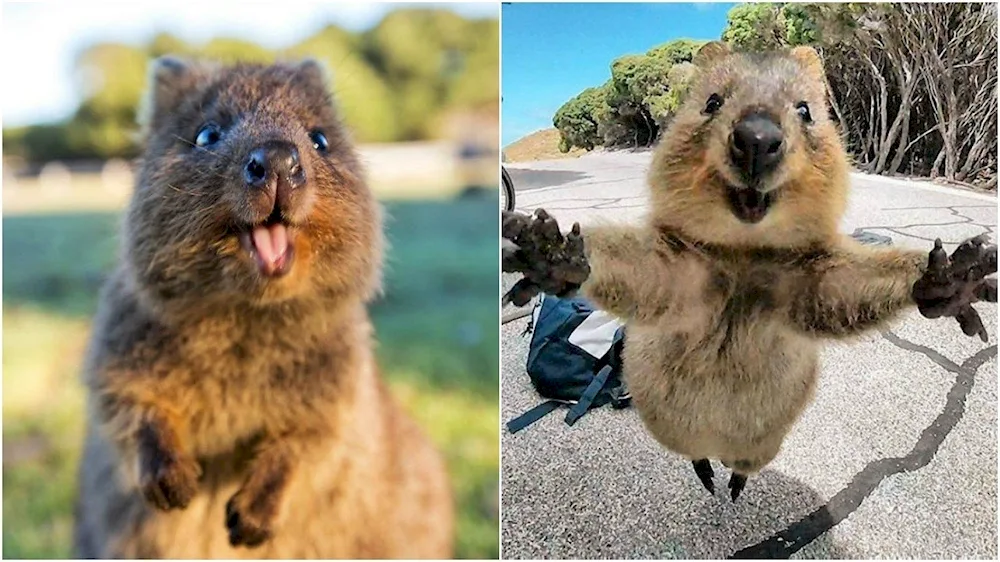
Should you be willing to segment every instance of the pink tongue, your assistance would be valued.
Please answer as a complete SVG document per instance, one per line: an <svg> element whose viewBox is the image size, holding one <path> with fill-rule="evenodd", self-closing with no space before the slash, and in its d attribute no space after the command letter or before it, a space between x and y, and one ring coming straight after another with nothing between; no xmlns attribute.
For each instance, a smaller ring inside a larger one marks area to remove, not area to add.
<svg viewBox="0 0 1000 562"><path fill-rule="evenodd" d="M268 226L261 225L254 228L252 234L252 240L256 250L261 259L267 273L273 273L282 266L288 246L287 241L287 231L285 226L279 223Z"/></svg>

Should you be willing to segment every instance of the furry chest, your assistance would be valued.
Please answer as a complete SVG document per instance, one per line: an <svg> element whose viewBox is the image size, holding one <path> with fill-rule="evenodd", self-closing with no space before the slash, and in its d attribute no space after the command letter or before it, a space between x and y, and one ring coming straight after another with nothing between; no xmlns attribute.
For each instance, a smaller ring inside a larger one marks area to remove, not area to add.
<svg viewBox="0 0 1000 562"><path fill-rule="evenodd" d="M211 361L199 361L200 356L191 356L177 369L176 378L186 382L166 389L163 397L183 420L192 447L198 454L209 455L224 453L241 443L248 443L265 433L279 433L300 425L304 419L317 418L316 413L331 402L331 390L337 385L331 382L335 367L325 359L308 352L283 357L218 355Z"/></svg>
<svg viewBox="0 0 1000 562"><path fill-rule="evenodd" d="M733 337L725 348L722 344L727 337L724 330L700 334L672 330L664 326L655 327L637 327L629 333L624 351L624 374L639 412L660 420L659 425L674 427L670 431L717 434L726 434L734 424L753 434L766 434L771 428L784 425L796 416L812 394L816 379L817 363L815 346L807 340L771 327L763 327L760 331L751 329Z"/></svg>

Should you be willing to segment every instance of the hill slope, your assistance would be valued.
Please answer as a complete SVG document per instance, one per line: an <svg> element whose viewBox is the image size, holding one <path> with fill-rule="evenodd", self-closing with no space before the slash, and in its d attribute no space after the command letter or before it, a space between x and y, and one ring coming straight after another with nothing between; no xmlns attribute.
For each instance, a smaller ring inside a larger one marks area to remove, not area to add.
<svg viewBox="0 0 1000 562"><path fill-rule="evenodd" d="M530 134L504 147L505 162L521 162L565 158L574 158L586 153L583 149L576 148L567 153L560 153L559 148L560 133L554 128L548 128Z"/></svg>

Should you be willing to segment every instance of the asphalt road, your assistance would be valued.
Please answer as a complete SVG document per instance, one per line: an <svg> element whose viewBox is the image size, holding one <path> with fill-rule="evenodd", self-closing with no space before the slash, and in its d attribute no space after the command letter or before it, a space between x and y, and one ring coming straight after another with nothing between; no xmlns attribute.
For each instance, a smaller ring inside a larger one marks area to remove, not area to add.
<svg viewBox="0 0 1000 562"><path fill-rule="evenodd" d="M725 558L730 556L812 558L997 558L997 305L976 305L989 329L989 344L964 336L953 319L930 321L913 312L882 333L869 334L854 344L828 344L823 352L821 381L816 398L785 442L777 459L749 483L736 505L720 494L713 498L700 486L688 461L661 448L645 431L634 410L595 409L569 428L561 408L518 434L502 433L502 557L509 558ZM996 198L917 182L856 175L843 232L861 228L893 238L894 245L930 249L936 236L953 245L985 231L996 239L997 205ZM598 153L575 159L507 166L515 183L519 210L545 207L566 227L573 221L637 221L646 209L645 171L651 155L640 153ZM540 402L524 370L529 337L521 337L527 318L507 322L502 329L502 422L508 421ZM729 472L715 464L716 484L724 484ZM504 289L513 282L505 275Z"/></svg>

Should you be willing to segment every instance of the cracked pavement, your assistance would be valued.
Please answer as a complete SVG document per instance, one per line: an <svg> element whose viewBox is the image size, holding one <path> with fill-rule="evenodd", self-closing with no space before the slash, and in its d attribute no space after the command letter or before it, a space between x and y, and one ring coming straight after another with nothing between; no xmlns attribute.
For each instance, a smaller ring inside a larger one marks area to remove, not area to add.
<svg viewBox="0 0 1000 562"><path fill-rule="evenodd" d="M882 333L871 333L852 343L828 343L821 355L822 371L816 397L787 438L778 457L749 483L736 505L705 493L686 459L664 450L647 434L634 410L603 407L591 411L571 427L563 423L564 407L515 435L502 429L502 557L507 558L970 558L997 559L997 312L994 304L978 304L990 342L964 336L953 319L930 321L913 310ZM986 231L996 242L997 204L993 196L910 181L855 175L842 232L861 230L890 237L894 245L930 250L934 238L941 237L949 252L961 241ZM575 221L639 221L646 209L645 175L650 152L593 153L578 159L506 165L517 189L517 209L527 212L543 206L567 228ZM529 337L522 337L527 318L508 320L502 328L502 419L504 423L541 402L524 371ZM715 463L717 485L728 478L727 470ZM509 288L515 276L504 275L502 290Z"/></svg>

